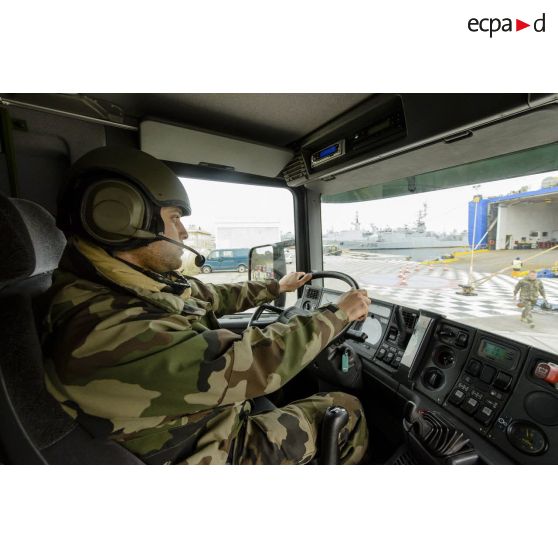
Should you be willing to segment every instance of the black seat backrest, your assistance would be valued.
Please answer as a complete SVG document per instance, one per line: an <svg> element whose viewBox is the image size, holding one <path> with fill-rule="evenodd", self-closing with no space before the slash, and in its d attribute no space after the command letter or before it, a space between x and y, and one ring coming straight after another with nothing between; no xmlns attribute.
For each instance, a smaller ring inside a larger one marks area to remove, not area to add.
<svg viewBox="0 0 558 558"><path fill-rule="evenodd" d="M40 206L27 200L8 198L0 194L0 458L4 463L115 464L133 464L142 462L122 447L112 441L93 438L65 413L45 388L43 360L37 323L38 301L51 284L53 271L58 265L65 243L64 235L56 227L53 217Z"/></svg>

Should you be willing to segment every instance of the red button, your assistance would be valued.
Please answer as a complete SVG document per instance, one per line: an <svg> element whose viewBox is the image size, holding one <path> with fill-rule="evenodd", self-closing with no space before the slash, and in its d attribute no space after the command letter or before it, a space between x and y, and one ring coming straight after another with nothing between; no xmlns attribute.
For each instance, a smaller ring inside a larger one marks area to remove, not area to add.
<svg viewBox="0 0 558 558"><path fill-rule="evenodd" d="M539 363L536 368L533 375L537 378L545 381L552 384L558 384L558 365L553 363Z"/></svg>

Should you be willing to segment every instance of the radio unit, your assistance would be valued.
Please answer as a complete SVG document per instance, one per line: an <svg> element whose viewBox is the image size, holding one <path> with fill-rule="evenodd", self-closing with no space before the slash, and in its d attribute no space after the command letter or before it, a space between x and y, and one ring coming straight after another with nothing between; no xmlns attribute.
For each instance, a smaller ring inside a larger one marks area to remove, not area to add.
<svg viewBox="0 0 558 558"><path fill-rule="evenodd" d="M406 136L405 119L400 99L396 99L399 103L393 101L380 112L376 110L366 118L362 118L348 126L343 127L337 131L338 137L334 139L329 135L318 142L314 142L303 147L303 155L309 165L310 174L341 161L350 160L364 152L368 153L385 144Z"/></svg>

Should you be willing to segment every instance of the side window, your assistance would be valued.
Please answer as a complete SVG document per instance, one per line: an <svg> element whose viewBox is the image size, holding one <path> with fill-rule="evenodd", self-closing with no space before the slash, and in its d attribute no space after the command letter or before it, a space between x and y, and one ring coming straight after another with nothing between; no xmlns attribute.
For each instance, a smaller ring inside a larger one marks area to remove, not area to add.
<svg viewBox="0 0 558 558"><path fill-rule="evenodd" d="M288 240L294 242L294 206L292 193L284 188L278 188L199 180L184 178L182 180L190 200L192 215L183 218L183 223L188 233L188 238L185 243L202 253L207 259L206 263L201 269L194 266L194 255L184 251L182 272L208 283L232 283L246 281L248 277L248 256L250 247ZM294 244L287 254L287 271L295 271Z"/></svg>

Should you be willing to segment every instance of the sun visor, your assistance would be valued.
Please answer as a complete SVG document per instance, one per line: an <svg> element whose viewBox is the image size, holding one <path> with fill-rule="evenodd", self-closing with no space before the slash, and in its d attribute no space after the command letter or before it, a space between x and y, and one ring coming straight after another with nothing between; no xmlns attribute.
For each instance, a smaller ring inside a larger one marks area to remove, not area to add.
<svg viewBox="0 0 558 558"><path fill-rule="evenodd" d="M161 160L220 168L226 168L240 172L269 177L276 177L293 155L293 150L251 142L206 131L164 123L152 120L145 120L140 125L140 132L141 150Z"/></svg>

